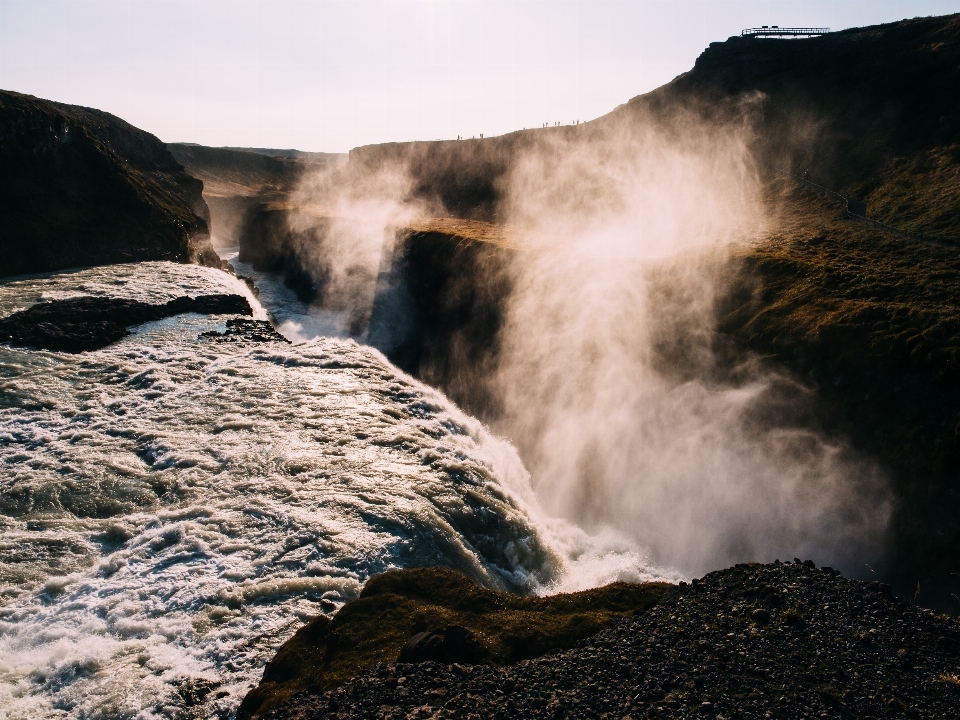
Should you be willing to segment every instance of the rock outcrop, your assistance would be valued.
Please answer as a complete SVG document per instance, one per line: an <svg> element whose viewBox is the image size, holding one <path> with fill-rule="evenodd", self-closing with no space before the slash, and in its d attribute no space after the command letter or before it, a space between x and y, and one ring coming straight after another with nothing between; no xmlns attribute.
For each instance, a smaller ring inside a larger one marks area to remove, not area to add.
<svg viewBox="0 0 960 720"><path fill-rule="evenodd" d="M519 243L508 228L479 221L432 219L410 223L395 230L394 238L385 248L366 340L404 370L439 388L461 406L482 418L496 417L499 411L496 395L488 386L497 364L508 299L514 284L515 254L520 252Z"/></svg>
<svg viewBox="0 0 960 720"><path fill-rule="evenodd" d="M94 296L78 297L41 303L0 319L0 342L40 349L77 353L102 348L129 334L128 327L185 313L253 315L248 301L240 295L215 294L195 297L180 297L163 304L151 304L128 299ZM263 328L257 328L263 335Z"/></svg>
<svg viewBox="0 0 960 720"><path fill-rule="evenodd" d="M612 620L644 612L657 603L672 586L658 582L639 584L616 583L587 591L543 597L522 597L486 589L456 571L440 567L389 571L368 581L359 598L343 606L332 619L322 616L310 622L283 646L264 671L262 683L248 694L237 713L240 720L258 717L286 702L293 694L312 687L322 691L336 688L379 663L402 660L507 665L569 647L603 629Z"/></svg>
<svg viewBox="0 0 960 720"><path fill-rule="evenodd" d="M817 569L812 562L777 563L767 565L745 564L710 574L667 593L650 611L612 619L608 627L568 649L558 649L532 660L508 666L438 662L384 663L358 673L356 678L336 689L315 687L292 697L265 717L287 720L319 720L323 718L699 718L874 718L885 717L942 718L955 716L960 700L960 622L896 600L885 585L848 580L829 568Z"/></svg>
<svg viewBox="0 0 960 720"><path fill-rule="evenodd" d="M168 260L221 266L208 238L208 211L201 195L202 183L186 173L157 138L106 112L52 102L12 92L0 91L0 253L3 257L0 275L5 276L56 270L65 268L146 260Z"/></svg>
<svg viewBox="0 0 960 720"><path fill-rule="evenodd" d="M215 343L266 343L277 342L285 344L290 344L289 340L279 333L276 330L270 322L261 320L254 320L242 318L235 318L227 320L224 332L211 331L203 333L199 336Z"/></svg>

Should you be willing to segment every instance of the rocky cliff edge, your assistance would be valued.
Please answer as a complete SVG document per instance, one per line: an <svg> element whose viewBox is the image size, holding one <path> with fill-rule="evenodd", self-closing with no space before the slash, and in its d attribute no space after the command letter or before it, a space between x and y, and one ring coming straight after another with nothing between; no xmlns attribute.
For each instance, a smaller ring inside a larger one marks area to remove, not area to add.
<svg viewBox="0 0 960 720"><path fill-rule="evenodd" d="M194 262L219 267L220 262L209 241L207 207L202 197L202 182L188 175L159 139L106 112L57 103L13 92L0 91L0 253L5 260L0 267L0 277L68 268L147 260Z"/></svg>

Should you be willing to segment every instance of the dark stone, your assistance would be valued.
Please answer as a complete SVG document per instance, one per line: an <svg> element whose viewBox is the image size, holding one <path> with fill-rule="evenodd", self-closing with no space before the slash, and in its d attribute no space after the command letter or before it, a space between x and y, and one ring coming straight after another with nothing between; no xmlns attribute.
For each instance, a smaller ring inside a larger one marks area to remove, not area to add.
<svg viewBox="0 0 960 720"><path fill-rule="evenodd" d="M443 651L446 661L450 663L475 664L483 661L484 654L482 648L468 629L457 625L451 625L444 630L443 643Z"/></svg>
<svg viewBox="0 0 960 720"><path fill-rule="evenodd" d="M202 704L212 690L219 687L220 683L201 678L192 678L173 683L175 684L185 706L190 707Z"/></svg>
<svg viewBox="0 0 960 720"><path fill-rule="evenodd" d="M401 649L398 659L400 663L420 663L430 661L445 662L444 638L431 632L423 631L412 636Z"/></svg>
<svg viewBox="0 0 960 720"><path fill-rule="evenodd" d="M277 332L269 322L239 318L226 321L226 330L222 333L212 331L201 333L200 337L209 339L218 342L276 342L289 343L289 340Z"/></svg>
<svg viewBox="0 0 960 720"><path fill-rule="evenodd" d="M761 624L765 624L769 622L771 618L770 612L764 609L755 609L751 615L751 617L756 623Z"/></svg>
<svg viewBox="0 0 960 720"><path fill-rule="evenodd" d="M436 662L463 665L476 664L483 661L485 655L482 647L467 628L456 625L446 627L442 635L425 631L413 635L401 649L398 662L411 663Z"/></svg>
<svg viewBox="0 0 960 720"><path fill-rule="evenodd" d="M252 315L252 311L246 299L240 295L216 294L194 297L180 297L159 306L128 299L101 297L80 297L37 304L0 320L0 341L11 345L74 353L99 349L128 335L127 327L184 313Z"/></svg>

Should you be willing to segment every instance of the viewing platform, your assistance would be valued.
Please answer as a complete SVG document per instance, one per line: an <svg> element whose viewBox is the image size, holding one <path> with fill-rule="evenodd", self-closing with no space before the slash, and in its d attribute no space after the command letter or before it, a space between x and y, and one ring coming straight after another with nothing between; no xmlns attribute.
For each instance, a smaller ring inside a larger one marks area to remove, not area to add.
<svg viewBox="0 0 960 720"><path fill-rule="evenodd" d="M830 28L782 28L778 26L762 26L759 28L754 28L744 29L741 33L741 37L795 37L799 38L806 37L816 37L830 32Z"/></svg>

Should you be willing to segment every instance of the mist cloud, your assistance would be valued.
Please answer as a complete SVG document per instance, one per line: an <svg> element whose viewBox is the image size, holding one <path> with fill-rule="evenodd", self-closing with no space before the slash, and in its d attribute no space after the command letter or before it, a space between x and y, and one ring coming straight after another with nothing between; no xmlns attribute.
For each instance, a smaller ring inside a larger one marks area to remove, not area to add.
<svg viewBox="0 0 960 720"><path fill-rule="evenodd" d="M522 156L505 184L507 218L538 238L529 252L520 254L496 382L506 413L495 425L517 445L533 477L537 495L547 511L572 520L593 532L610 527L639 542L654 562L694 574L740 561L765 561L798 555L858 572L878 556L891 507L882 471L841 443L816 433L805 420L815 399L811 390L748 357L731 364L718 358L715 307L731 261L726 246L761 233L765 224L759 182L746 149L743 128L706 128L692 120L690 127L664 134L651 128L587 143L560 141Z"/></svg>
<svg viewBox="0 0 960 720"><path fill-rule="evenodd" d="M719 127L679 114L669 121L552 134L521 145L498 187L497 215L525 239L510 268L514 289L507 299L495 373L483 379L498 409L485 420L515 444L532 476L538 500L549 515L571 521L608 545L621 559L630 556L691 575L738 562L802 556L858 574L880 556L892 500L882 471L838 439L826 437L809 422L816 399L814 390L754 357L732 355L717 331L717 306L734 263L731 245L761 236L768 230L759 178L747 147L749 126L733 123ZM323 237L302 251L328 275L327 305L358 315L370 312L378 267L391 253L391 225L444 212L441 203L414 199L411 171L400 161L307 179L290 223L307 238L324 217ZM597 554L593 569L573 568L571 572L595 573L606 563L620 574L626 565ZM580 535L569 540L586 554L599 552Z"/></svg>

